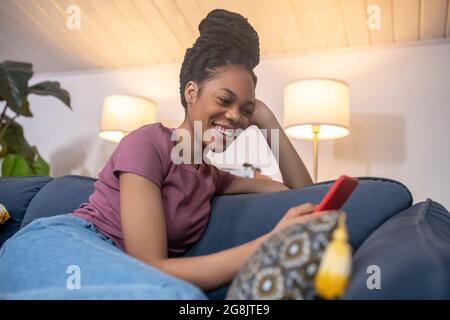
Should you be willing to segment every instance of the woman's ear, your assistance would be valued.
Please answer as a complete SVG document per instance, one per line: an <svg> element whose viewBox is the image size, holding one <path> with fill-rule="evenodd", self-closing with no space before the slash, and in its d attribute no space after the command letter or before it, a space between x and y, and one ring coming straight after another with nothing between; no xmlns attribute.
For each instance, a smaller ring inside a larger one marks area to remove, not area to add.
<svg viewBox="0 0 450 320"><path fill-rule="evenodd" d="M198 87L194 81L189 81L186 86L184 91L185 99L188 105L194 103L196 99L198 90Z"/></svg>

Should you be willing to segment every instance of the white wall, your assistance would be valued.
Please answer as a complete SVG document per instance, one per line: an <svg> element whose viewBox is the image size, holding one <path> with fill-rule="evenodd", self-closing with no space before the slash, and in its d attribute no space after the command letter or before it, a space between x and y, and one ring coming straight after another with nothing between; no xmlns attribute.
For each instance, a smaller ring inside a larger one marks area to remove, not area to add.
<svg viewBox="0 0 450 320"><path fill-rule="evenodd" d="M450 135L450 43L429 45L334 52L262 60L255 71L258 77L257 96L267 104L282 121L282 93L285 85L294 80L307 77L331 77L346 81L351 87L351 101L350 136L336 141L325 141L320 143L319 180L334 179L342 173L357 176L378 176L396 179L407 185L413 193L415 203L429 197L450 208L450 146L447 140ZM72 94L73 113L54 98L31 96L30 101L34 118L18 120L23 124L26 136L30 143L37 145L42 155L51 163L53 176L69 174L82 174L96 177L115 146L98 138L99 121L103 97L110 94L133 94L148 97L158 102L158 119L182 119L184 114L179 99L178 76L180 65L171 64L141 69L115 70L34 75L32 83L43 80L56 80ZM312 143L305 141L294 141L295 146L309 169L312 170Z"/></svg>

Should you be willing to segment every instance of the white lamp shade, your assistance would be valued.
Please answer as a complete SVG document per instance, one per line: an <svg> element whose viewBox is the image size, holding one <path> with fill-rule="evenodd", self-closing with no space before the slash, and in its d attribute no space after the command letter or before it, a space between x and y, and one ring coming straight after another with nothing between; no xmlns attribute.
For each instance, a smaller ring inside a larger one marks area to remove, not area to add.
<svg viewBox="0 0 450 320"><path fill-rule="evenodd" d="M320 131L318 135L318 139L334 139L343 137L349 135L349 88L347 84L341 81L329 79L307 79L294 82L287 85L284 91L284 125L287 135L293 138L304 139L313 139L314 136L312 128L313 125L320 125Z"/></svg>
<svg viewBox="0 0 450 320"><path fill-rule="evenodd" d="M102 111L101 122L100 137L106 140L114 142L118 142L128 133L144 125L155 122L156 116L156 105L153 101L139 97L123 95L113 95L105 97Z"/></svg>

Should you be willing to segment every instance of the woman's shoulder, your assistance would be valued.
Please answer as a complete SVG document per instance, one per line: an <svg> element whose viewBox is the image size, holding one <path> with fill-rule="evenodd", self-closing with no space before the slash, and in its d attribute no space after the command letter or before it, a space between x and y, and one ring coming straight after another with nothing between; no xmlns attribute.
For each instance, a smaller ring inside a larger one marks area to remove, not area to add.
<svg viewBox="0 0 450 320"><path fill-rule="evenodd" d="M162 158L166 158L170 154L172 146L171 137L172 131L173 129L166 127L159 122L155 123L144 125L132 131L122 138L116 150L117 152L122 151L129 154L131 150L133 154L145 152L144 153L156 151Z"/></svg>
<svg viewBox="0 0 450 320"><path fill-rule="evenodd" d="M135 135L142 136L150 138L160 136L158 135L162 135L166 136L169 135L169 138L174 129L165 127L161 122L158 122L149 124L140 127L131 131L127 136L130 135Z"/></svg>
<svg viewBox="0 0 450 320"><path fill-rule="evenodd" d="M122 138L111 157L114 170L123 169L123 171L138 172L145 176L150 176L151 172L163 172L167 171L170 165L171 143L171 135L170 128L166 128L160 123L154 123L142 126L132 131Z"/></svg>
<svg viewBox="0 0 450 320"><path fill-rule="evenodd" d="M171 135L173 129L168 128L163 125L160 122L144 125L128 133L120 142L136 141L144 143L145 142L154 144L167 146L170 142Z"/></svg>

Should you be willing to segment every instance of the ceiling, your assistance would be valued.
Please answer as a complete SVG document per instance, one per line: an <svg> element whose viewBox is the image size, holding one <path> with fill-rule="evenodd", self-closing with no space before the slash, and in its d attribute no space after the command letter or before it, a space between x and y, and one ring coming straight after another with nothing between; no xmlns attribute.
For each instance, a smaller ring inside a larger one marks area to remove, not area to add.
<svg viewBox="0 0 450 320"><path fill-rule="evenodd" d="M35 72L43 72L139 66L145 66L169 62L181 62L186 49L192 45L198 35L197 27L201 19L214 8L222 8L238 12L247 18L259 34L262 56L267 57L343 48L365 47L415 42L448 41L450 33L450 0L94 0L0 0L0 61L7 60L25 61L33 63ZM80 8L80 29L69 29L66 25L69 16L74 17L73 12L67 12L68 7L75 4ZM367 10L370 5L379 6L381 17L381 29L370 29L366 26L368 17L376 18L376 12Z"/></svg>

